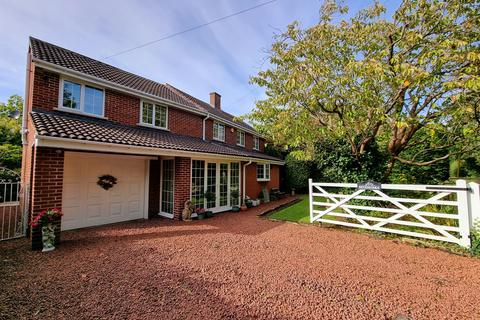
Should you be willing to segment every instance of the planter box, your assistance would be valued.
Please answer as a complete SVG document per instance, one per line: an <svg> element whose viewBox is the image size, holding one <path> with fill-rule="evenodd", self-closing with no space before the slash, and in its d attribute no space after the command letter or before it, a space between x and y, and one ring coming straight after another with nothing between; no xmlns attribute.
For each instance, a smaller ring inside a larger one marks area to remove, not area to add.
<svg viewBox="0 0 480 320"><path fill-rule="evenodd" d="M253 208L254 207L259 206L261 202L260 200L251 200Z"/></svg>

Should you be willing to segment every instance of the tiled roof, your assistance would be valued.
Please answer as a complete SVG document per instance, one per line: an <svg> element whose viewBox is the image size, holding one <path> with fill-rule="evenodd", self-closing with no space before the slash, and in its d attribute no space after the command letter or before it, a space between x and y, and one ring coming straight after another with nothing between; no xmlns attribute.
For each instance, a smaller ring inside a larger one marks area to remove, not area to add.
<svg viewBox="0 0 480 320"><path fill-rule="evenodd" d="M33 57L40 60L79 72L133 89L178 103L184 105L191 107L198 108L179 95L173 92L167 86L145 78L136 75L77 53L35 38L31 37L30 42Z"/></svg>
<svg viewBox="0 0 480 320"><path fill-rule="evenodd" d="M33 58L40 60L111 82L132 89L148 94L152 95L201 111L207 111L220 117L228 121L233 121L234 116L212 107L208 104L182 91L167 84L165 85L142 77L88 57L72 51L38 39L30 37L30 45L32 52ZM253 130L253 128L243 122L236 121L237 125L245 129Z"/></svg>
<svg viewBox="0 0 480 320"><path fill-rule="evenodd" d="M108 120L85 117L56 111L54 112L32 111L31 116L38 135L43 136L56 137L77 140L111 143L121 145L149 147L194 152L215 154L280 161L280 159L258 152L251 152L240 148L234 147L218 142L205 141L199 138L179 135L157 129L143 128L118 124Z"/></svg>
<svg viewBox="0 0 480 320"><path fill-rule="evenodd" d="M234 116L222 110L213 107L209 104L199 99L194 97L183 91L167 83L166 86L195 105L196 106L206 111L226 120L236 123L239 126L245 129L254 131L253 127L252 127L244 122L236 120Z"/></svg>

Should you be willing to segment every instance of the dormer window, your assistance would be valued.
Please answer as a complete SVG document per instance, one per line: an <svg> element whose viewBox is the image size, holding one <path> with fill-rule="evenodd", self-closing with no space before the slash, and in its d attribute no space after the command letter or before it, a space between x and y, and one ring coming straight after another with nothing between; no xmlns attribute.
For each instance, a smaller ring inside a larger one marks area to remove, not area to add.
<svg viewBox="0 0 480 320"><path fill-rule="evenodd" d="M259 137L254 136L253 139L253 149L256 150L260 150L260 141Z"/></svg>
<svg viewBox="0 0 480 320"><path fill-rule="evenodd" d="M225 127L223 124L216 122L214 122L213 127L213 139L216 140L224 142L225 140Z"/></svg>
<svg viewBox="0 0 480 320"><path fill-rule="evenodd" d="M168 108L165 106L151 103L143 101L141 107L141 124L144 125L155 127L163 129L167 129L168 121Z"/></svg>
<svg viewBox="0 0 480 320"><path fill-rule="evenodd" d="M244 147L245 145L245 132L238 130L237 131L237 140L236 142L238 146L240 146Z"/></svg>
<svg viewBox="0 0 480 320"><path fill-rule="evenodd" d="M67 111L75 111L82 113L98 116L104 116L104 90L96 87L65 79L61 81L61 95L59 105L59 109Z"/></svg>

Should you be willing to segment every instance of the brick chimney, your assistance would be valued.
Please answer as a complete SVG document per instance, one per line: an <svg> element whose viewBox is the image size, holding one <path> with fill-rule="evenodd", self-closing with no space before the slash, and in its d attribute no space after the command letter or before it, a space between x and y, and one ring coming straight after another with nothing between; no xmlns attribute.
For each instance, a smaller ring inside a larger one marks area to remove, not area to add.
<svg viewBox="0 0 480 320"><path fill-rule="evenodd" d="M212 92L211 94L210 92L210 105L215 108L217 109L221 109L221 95L216 92Z"/></svg>

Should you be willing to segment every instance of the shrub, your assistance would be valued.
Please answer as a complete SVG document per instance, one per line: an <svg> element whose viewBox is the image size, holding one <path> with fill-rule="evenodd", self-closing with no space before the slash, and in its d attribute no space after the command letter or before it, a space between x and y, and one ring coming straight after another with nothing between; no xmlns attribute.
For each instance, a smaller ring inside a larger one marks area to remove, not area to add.
<svg viewBox="0 0 480 320"><path fill-rule="evenodd" d="M378 146L374 141L367 146L365 152L357 157L352 155L350 144L342 140L326 140L316 145L314 158L315 166L314 177L316 181L331 182L360 182L370 180L381 181L385 171L386 159L386 155L380 151Z"/></svg>
<svg viewBox="0 0 480 320"><path fill-rule="evenodd" d="M478 218L474 223L473 228L471 231L471 244L470 251L472 255L480 256L480 221Z"/></svg>
<svg viewBox="0 0 480 320"><path fill-rule="evenodd" d="M285 178L287 183L287 187L291 189L295 189L298 193L307 192L308 188L308 180L311 174L311 163L305 160L301 160L292 152L286 156L285 161Z"/></svg>

